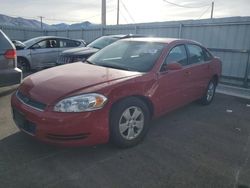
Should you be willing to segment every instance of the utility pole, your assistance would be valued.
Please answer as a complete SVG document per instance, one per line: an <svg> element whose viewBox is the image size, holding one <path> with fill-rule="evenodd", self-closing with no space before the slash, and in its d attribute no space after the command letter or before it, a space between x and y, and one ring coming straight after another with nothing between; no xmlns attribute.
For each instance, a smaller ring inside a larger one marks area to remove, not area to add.
<svg viewBox="0 0 250 188"><path fill-rule="evenodd" d="M119 25L119 10L120 0L117 0L117 25Z"/></svg>
<svg viewBox="0 0 250 188"><path fill-rule="evenodd" d="M211 19L213 19L214 6L214 1L212 2L211 15Z"/></svg>
<svg viewBox="0 0 250 188"><path fill-rule="evenodd" d="M102 0L102 19L101 17L102 25L105 26L106 24L106 0Z"/></svg>
<svg viewBox="0 0 250 188"><path fill-rule="evenodd" d="M41 25L41 30L43 30L43 19L44 17L43 16L39 16Z"/></svg>

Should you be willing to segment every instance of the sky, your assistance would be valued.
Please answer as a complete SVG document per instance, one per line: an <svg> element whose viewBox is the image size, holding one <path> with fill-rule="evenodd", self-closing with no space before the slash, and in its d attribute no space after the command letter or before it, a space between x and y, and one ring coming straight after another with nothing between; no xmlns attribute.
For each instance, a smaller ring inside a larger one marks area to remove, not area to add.
<svg viewBox="0 0 250 188"><path fill-rule="evenodd" d="M44 22L49 24L66 23L71 24L85 21L89 21L93 23L100 24L101 22L101 0L0 0L0 14L3 14L16 17L20 17L39 20L39 16L43 16ZM119 20L120 24L134 23L153 22L194 19L201 19L210 18L212 0L167 0L169 3L164 0L120 0L120 18ZM214 0L215 5L214 8L214 18L237 16L250 16L250 0ZM115 25L117 20L117 0L106 0L107 8L107 25ZM184 7L177 6L173 4L184 6ZM188 7L190 8L183 8Z"/></svg>

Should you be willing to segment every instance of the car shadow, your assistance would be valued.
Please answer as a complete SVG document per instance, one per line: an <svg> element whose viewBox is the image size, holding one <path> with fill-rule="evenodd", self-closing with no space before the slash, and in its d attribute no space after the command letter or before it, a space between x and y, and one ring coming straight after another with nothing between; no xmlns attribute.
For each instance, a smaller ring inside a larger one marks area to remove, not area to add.
<svg viewBox="0 0 250 188"><path fill-rule="evenodd" d="M59 147L51 145L46 144L38 141L22 132L18 132L11 135L0 140L0 153L1 151L0 160L0 172L1 176L6 178L11 173L21 171L27 168L35 168L39 166L39 168L47 168L47 165L43 166L43 164L47 163L51 166L63 165L67 164L73 168L77 168L82 165L86 168L99 162L109 158L119 153L121 150L109 144L95 146L83 147L75 147L71 148L65 147Z"/></svg>
<svg viewBox="0 0 250 188"><path fill-rule="evenodd" d="M114 152L119 151L121 150L117 148L111 144L100 145L96 146L71 147L63 147L46 144L35 139L29 136L24 133L19 131L19 132L13 134L0 140L0 148L2 148L4 152L8 153L8 158L6 158L5 162L7 161L6 160L11 162L11 161L15 160L15 156L22 155L22 161L25 162L26 160L26 155L28 160L33 159L31 160L36 160L38 156L39 157L44 157L48 156L52 154L56 155L60 153L71 153L75 158L79 157L83 159L82 157L87 155L85 154L89 153L98 152L99 154L104 151L109 152Z"/></svg>

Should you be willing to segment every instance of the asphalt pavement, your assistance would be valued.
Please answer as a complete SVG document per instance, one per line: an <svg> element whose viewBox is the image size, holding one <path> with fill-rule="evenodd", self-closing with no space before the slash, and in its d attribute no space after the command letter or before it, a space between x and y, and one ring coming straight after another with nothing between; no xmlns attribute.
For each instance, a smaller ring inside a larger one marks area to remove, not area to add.
<svg viewBox="0 0 250 188"><path fill-rule="evenodd" d="M159 188L190 188L246 188L250 186L250 100L238 98L220 94L216 94L215 99L210 106L202 106L196 103L190 104L151 122L151 127L147 136L142 143L135 147L127 149L119 149L110 144L100 145L92 147L60 148L41 143L20 132L16 127L11 117L10 106L10 96L16 87L12 87L5 90L0 90L0 187L7 188L15 187L22 188L50 187L67 188L75 187L92 188L98 187L111 188Z"/></svg>

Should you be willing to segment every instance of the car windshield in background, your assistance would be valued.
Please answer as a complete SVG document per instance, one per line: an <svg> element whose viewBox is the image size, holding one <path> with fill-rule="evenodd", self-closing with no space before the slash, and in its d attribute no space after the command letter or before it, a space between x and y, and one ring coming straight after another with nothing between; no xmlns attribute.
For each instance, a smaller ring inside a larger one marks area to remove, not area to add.
<svg viewBox="0 0 250 188"><path fill-rule="evenodd" d="M102 50L98 52L89 58L88 61L93 64L101 66L125 70L143 72L148 72L153 66L156 60L157 60L161 53L165 45L165 44L149 42L134 41L130 41L124 40L126 41L118 41L108 46Z"/></svg>
<svg viewBox="0 0 250 188"><path fill-rule="evenodd" d="M94 48L101 49L114 42L118 40L118 38L117 38L106 36L102 37L101 37L95 40L88 45L86 46Z"/></svg>

